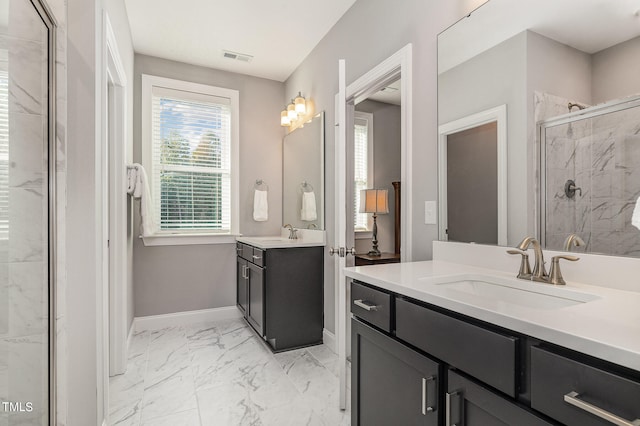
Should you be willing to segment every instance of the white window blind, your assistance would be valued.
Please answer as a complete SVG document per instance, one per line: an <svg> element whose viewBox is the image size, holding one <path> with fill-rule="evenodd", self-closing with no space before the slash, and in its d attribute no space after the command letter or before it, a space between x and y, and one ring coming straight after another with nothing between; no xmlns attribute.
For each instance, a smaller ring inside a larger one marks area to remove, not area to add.
<svg viewBox="0 0 640 426"><path fill-rule="evenodd" d="M371 125L370 120L364 117L360 114L356 113L354 128L355 133L354 138L354 229L356 231L367 231L369 215L365 213L359 213L360 199L360 190L369 188L372 184L370 170L373 164L370 164L371 152L369 152L371 148L370 139L371 138L370 129Z"/></svg>
<svg viewBox="0 0 640 426"><path fill-rule="evenodd" d="M152 182L155 222L159 225L160 231L176 232L199 231L229 233L231 229L231 106L228 98L161 87L152 86L152 131L151 140L152 171L149 177Z"/></svg>

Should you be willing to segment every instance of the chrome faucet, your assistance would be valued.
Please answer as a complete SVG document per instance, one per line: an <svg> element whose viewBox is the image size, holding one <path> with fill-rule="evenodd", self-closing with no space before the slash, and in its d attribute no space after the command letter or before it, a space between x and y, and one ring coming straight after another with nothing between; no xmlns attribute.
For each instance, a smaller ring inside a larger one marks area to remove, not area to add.
<svg viewBox="0 0 640 426"><path fill-rule="evenodd" d="M578 247L586 245L585 241L579 236L575 233L568 236L564 243L564 251L571 251L572 246Z"/></svg>
<svg viewBox="0 0 640 426"><path fill-rule="evenodd" d="M526 251L530 245L533 245L535 260L534 266L531 275L531 280L535 281L544 282L548 282L548 275L545 268L543 253L541 246L538 240L533 237L526 237L517 247L519 250Z"/></svg>
<svg viewBox="0 0 640 426"><path fill-rule="evenodd" d="M297 229L295 229L291 224L287 224L282 227L289 229L289 239L297 239Z"/></svg>

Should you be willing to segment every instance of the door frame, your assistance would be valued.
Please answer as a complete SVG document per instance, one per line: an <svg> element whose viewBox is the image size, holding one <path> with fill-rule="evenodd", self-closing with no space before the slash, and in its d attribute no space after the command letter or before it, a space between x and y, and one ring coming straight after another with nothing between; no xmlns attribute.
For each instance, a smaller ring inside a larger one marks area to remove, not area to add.
<svg viewBox="0 0 640 426"><path fill-rule="evenodd" d="M346 200L347 140L347 124L352 124L354 119L347 116L347 110L353 111L356 103L367 98L394 80L401 78L401 177L403 188L401 195L401 262L412 261L412 237L411 233L413 217L412 194L413 109L412 98L413 91L412 72L412 44L409 43L350 84L336 96L336 122L337 128L335 152L336 185L335 190L335 243L337 247L345 248L346 227L346 206L350 202ZM339 370L340 392L339 402L341 410L346 408L347 380L346 376L347 362L347 320L348 314L346 277L344 273L345 257L337 257L338 261L335 270L335 311L336 337L339 360ZM345 69L345 60L339 60L339 75L344 79Z"/></svg>
<svg viewBox="0 0 640 426"><path fill-rule="evenodd" d="M103 97L102 151L104 156L102 175L107 205L103 212L109 212L103 220L108 222L108 247L103 256L108 256L107 264L109 280L104 285L108 287L102 292L106 299L102 305L106 305L105 321L108 325L105 338L107 345L105 352L109 376L123 374L126 369L128 332L127 315L128 298L127 293L127 230L126 157L127 135L126 123L127 111L126 105L127 81L116 39L108 14L105 10L103 14L104 55L103 59L104 69L102 89Z"/></svg>
<svg viewBox="0 0 640 426"><path fill-rule="evenodd" d="M448 222L447 217L448 213L447 206L447 139L449 135L494 122L497 122L497 188L498 204L497 208L498 214L498 245L506 246L508 241L507 236L507 105L503 104L496 107L449 122L439 126L438 145L438 235L440 242L448 239L447 232Z"/></svg>

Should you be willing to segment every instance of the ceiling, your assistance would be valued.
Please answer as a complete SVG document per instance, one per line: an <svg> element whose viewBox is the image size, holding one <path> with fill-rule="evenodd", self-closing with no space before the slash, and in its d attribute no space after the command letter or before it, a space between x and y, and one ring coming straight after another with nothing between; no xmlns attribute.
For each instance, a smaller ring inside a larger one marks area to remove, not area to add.
<svg viewBox="0 0 640 426"><path fill-rule="evenodd" d="M244 0L125 0L133 39L134 50L139 53L212 68L281 81L286 80L290 75L356 0L329 0L317 1L301 0L294 2L286 0L274 0L266 1ZM223 57L223 50L254 56L250 62L228 59Z"/></svg>
<svg viewBox="0 0 640 426"><path fill-rule="evenodd" d="M391 83L384 87L379 91L368 97L368 99L384 103L396 105L401 106L401 79L399 79L392 83Z"/></svg>
<svg viewBox="0 0 640 426"><path fill-rule="evenodd" d="M640 0L490 0L459 23L442 33L438 39L439 52L438 67L440 74L527 29L531 30L587 53L592 54L619 43L640 35Z"/></svg>

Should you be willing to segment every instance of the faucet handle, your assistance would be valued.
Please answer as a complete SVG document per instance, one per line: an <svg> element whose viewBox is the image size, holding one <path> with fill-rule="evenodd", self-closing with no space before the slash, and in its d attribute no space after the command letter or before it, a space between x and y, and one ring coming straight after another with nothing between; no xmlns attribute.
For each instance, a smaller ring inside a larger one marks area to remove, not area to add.
<svg viewBox="0 0 640 426"><path fill-rule="evenodd" d="M552 257L551 262L551 266L548 283L555 285L565 285L566 283L561 273L559 261L562 259L570 261L577 261L581 258L575 256L569 255L560 255Z"/></svg>
<svg viewBox="0 0 640 426"><path fill-rule="evenodd" d="M508 254L513 255L518 254L522 256L521 262L520 269L518 273L517 278L524 279L531 279L532 274L530 265L529 260L529 254L525 251L514 249L512 249L507 251Z"/></svg>

